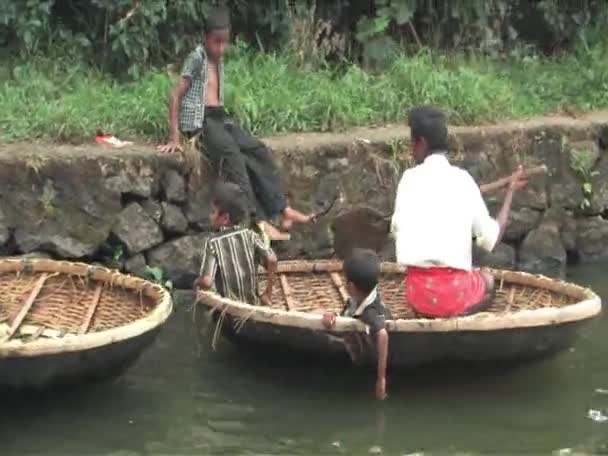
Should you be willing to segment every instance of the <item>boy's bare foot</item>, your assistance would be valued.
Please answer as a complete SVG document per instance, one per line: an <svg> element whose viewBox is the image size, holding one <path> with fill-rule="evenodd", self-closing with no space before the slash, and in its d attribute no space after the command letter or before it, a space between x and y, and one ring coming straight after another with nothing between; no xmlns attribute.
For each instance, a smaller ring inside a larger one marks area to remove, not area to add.
<svg viewBox="0 0 608 456"><path fill-rule="evenodd" d="M294 223L303 224L311 222L311 215L307 215L303 213L288 206L284 210L281 214L281 227L286 231L290 230Z"/></svg>
<svg viewBox="0 0 608 456"><path fill-rule="evenodd" d="M281 226L283 230L288 231L290 230L294 223L303 224L310 223L314 223L322 216L329 212L338 199L338 195L323 208L318 212L307 215L288 206L284 210L281 215Z"/></svg>
<svg viewBox="0 0 608 456"><path fill-rule="evenodd" d="M259 222L260 229L266 234L271 241L286 241L291 239L289 233L282 232L269 223L267 222Z"/></svg>

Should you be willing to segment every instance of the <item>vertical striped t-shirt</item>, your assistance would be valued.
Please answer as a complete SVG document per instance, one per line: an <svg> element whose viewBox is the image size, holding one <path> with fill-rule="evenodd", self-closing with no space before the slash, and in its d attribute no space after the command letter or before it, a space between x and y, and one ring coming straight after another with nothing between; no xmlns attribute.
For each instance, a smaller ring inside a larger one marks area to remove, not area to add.
<svg viewBox="0 0 608 456"><path fill-rule="evenodd" d="M215 280L216 291L224 297L254 305L258 304L257 281L257 265L273 254L272 248L266 246L260 237L250 229L239 226L234 226L221 229L221 230L207 239L203 248L200 275L210 277Z"/></svg>

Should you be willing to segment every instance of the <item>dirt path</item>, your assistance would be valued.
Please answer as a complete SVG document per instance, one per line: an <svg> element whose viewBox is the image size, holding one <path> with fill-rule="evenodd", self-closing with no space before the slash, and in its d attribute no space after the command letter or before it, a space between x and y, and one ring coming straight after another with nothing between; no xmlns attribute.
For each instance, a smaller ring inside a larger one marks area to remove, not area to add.
<svg viewBox="0 0 608 456"><path fill-rule="evenodd" d="M391 124L380 127L366 127L349 129L342 132L314 133L293 133L262 138L266 143L279 153L285 150L313 150L324 146L352 144L355 140L373 143L385 143L395 139L410 137L405 123L401 125ZM559 126L567 128L587 128L592 124L608 126L608 111L596 111L573 116L560 115L535 117L524 119L504 121L498 124L493 124L473 126L450 126L450 132L457 135L490 135L538 128ZM97 154L127 155L131 156L156 154L155 145L141 141L136 141L136 145L118 149L103 148L94 143L77 145L65 144L29 143L24 142L5 144L0 144L0 159L11 157L26 155L46 156L51 155L77 156Z"/></svg>

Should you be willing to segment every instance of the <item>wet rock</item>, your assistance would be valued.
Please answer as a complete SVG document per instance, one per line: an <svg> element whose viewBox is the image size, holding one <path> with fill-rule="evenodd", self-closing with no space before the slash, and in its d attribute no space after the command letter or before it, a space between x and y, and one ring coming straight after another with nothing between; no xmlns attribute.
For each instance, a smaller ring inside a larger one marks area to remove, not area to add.
<svg viewBox="0 0 608 456"><path fill-rule="evenodd" d="M31 158L10 161L5 161L0 168L0 204L4 218L3 226L14 231L14 240L19 251L26 253L38 250L48 251L65 258L78 258L93 254L106 239L116 216L120 210L120 195L105 188L98 162L91 160L86 160L70 163L57 159Z"/></svg>
<svg viewBox="0 0 608 456"><path fill-rule="evenodd" d="M608 126L604 125L606 126L601 127L599 131L598 138L598 144L600 148L604 151L608 150Z"/></svg>
<svg viewBox="0 0 608 456"><path fill-rule="evenodd" d="M188 228L188 222L180 208L172 204L162 202L162 216L161 225L164 231L170 234L184 234Z"/></svg>
<svg viewBox="0 0 608 456"><path fill-rule="evenodd" d="M164 173L162 180L162 186L166 200L172 203L182 203L186 201L186 185L184 177L175 170L171 169Z"/></svg>
<svg viewBox="0 0 608 456"><path fill-rule="evenodd" d="M589 179L590 189L589 187L590 193L589 199L590 205L588 212L594 214L599 214L608 211L608 157L602 157L598 162Z"/></svg>
<svg viewBox="0 0 608 456"><path fill-rule="evenodd" d="M338 257L343 259L347 257L354 248L364 248L371 249L375 251L382 249L389 236L390 224L390 216L381 213L371 207L359 206L359 207L347 209L342 214L338 214L331 223L330 228L333 235L333 248Z"/></svg>
<svg viewBox="0 0 608 456"><path fill-rule="evenodd" d="M148 198L157 192L158 183L155 171L151 165L141 160L117 160L105 164L103 171L105 178L105 186L109 189L116 192L133 195L145 198Z"/></svg>
<svg viewBox="0 0 608 456"><path fill-rule="evenodd" d="M524 208L511 211L506 229L504 238L506 241L519 242L524 238L526 234L536 227L541 217L541 212L528 208Z"/></svg>
<svg viewBox="0 0 608 456"><path fill-rule="evenodd" d="M608 258L608 221L599 216L592 218L586 218L578 220L577 224L578 228L577 231L578 235L576 240L577 250L583 260L602 259Z"/></svg>
<svg viewBox="0 0 608 456"><path fill-rule="evenodd" d="M158 245L163 242L163 235L161 230L155 222L138 203L131 203L121 212L115 225L112 230L113 234L126 246L129 253L133 254L138 253Z"/></svg>
<svg viewBox="0 0 608 456"><path fill-rule="evenodd" d="M207 231L211 229L209 220L209 216L211 208L211 189L206 186L202 186L204 187L194 192L189 192L185 210L185 215L189 223L196 226L203 231Z"/></svg>
<svg viewBox="0 0 608 456"><path fill-rule="evenodd" d="M531 231L525 238L519 248L518 255L518 268L524 271L535 273L541 273L549 276L558 277L563 277L566 268L567 256L560 234L559 226L549 221L543 221L540 226Z"/></svg>
<svg viewBox="0 0 608 456"><path fill-rule="evenodd" d="M8 242L10 238L10 230L6 222L6 220L1 206L0 209L0 246L2 246Z"/></svg>
<svg viewBox="0 0 608 456"><path fill-rule="evenodd" d="M561 233L560 231L562 242L566 251L570 252L576 250L577 237L577 222L571 213L565 213L562 222Z"/></svg>
<svg viewBox="0 0 608 456"><path fill-rule="evenodd" d="M176 307L185 306L190 306L196 301L196 296L195 292L191 289L190 290L184 289L177 289L172 292L173 301Z"/></svg>
<svg viewBox="0 0 608 456"><path fill-rule="evenodd" d="M539 181L546 186L549 196L550 205L553 207L561 207L571 209L578 209L584 201L584 196L580 179L570 165L570 146L561 138L546 138L535 144L533 152L534 156L538 157L539 161L547 166L549 175L540 177L538 176L534 177L532 182L538 185ZM513 200L519 200L519 194Z"/></svg>
<svg viewBox="0 0 608 456"><path fill-rule="evenodd" d="M476 246L473 248L473 260L475 265L488 267L498 269L502 269L511 270L515 268L516 262L516 250L510 245L505 243L501 243L496 246L492 252L489 252Z"/></svg>
<svg viewBox="0 0 608 456"><path fill-rule="evenodd" d="M171 280L176 288L191 288L193 281L198 275L200 268L200 261L201 251L208 234L198 234L200 235L185 236L166 243L149 251L147 255L148 264L152 267L157 267L161 268L166 277Z"/></svg>
<svg viewBox="0 0 608 456"><path fill-rule="evenodd" d="M146 269L146 260L144 254L137 254L125 260L124 267L125 271L138 276L143 277Z"/></svg>
<svg viewBox="0 0 608 456"><path fill-rule="evenodd" d="M594 141L577 141L579 142L574 142L569 145L568 150L569 161L570 167L584 175L588 174L592 171L600 156L600 151L598 142Z"/></svg>
<svg viewBox="0 0 608 456"><path fill-rule="evenodd" d="M327 167L329 171L333 171L346 169L349 165L349 161L347 157L344 157L340 158L335 158L327 160Z"/></svg>
<svg viewBox="0 0 608 456"><path fill-rule="evenodd" d="M156 223L160 223L162 218L163 212L162 206L158 201L151 199L147 199L142 202L141 205L146 212Z"/></svg>
<svg viewBox="0 0 608 456"><path fill-rule="evenodd" d="M583 183L579 177L570 169L566 167L556 172L551 178L550 188L551 204L554 207L560 207L573 210L578 210L583 207L585 196L583 190Z"/></svg>

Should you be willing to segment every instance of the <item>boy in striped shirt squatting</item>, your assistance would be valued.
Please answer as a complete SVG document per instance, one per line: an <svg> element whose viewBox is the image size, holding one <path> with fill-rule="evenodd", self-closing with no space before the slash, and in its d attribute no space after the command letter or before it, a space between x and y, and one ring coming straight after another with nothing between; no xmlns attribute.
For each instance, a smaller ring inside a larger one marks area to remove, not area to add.
<svg viewBox="0 0 608 456"><path fill-rule="evenodd" d="M210 222L217 232L207 239L203 248L200 274L194 283L194 288L210 289L215 287L216 291L223 297L253 305L261 304L266 305L270 304L277 263L277 259L271 248L267 246L258 235L246 225L248 217L246 194L235 184L220 181L216 186L212 200L210 218ZM268 271L266 288L262 294L258 295L257 266L261 263Z"/></svg>
<svg viewBox="0 0 608 456"><path fill-rule="evenodd" d="M351 317L359 320L366 325L366 333L361 341L360 334L346 337L343 342L354 362L361 356L371 355L377 362L376 398L382 400L386 398L386 373L388 357L388 333L386 329L386 320L392 319L389 309L385 307L380 297L378 287L380 272L380 263L378 257L374 251L366 249L353 249L351 255L344 261L343 268L346 279L346 288L349 295L349 300L341 312L341 316ZM325 312L323 316L323 324L329 330L334 327L337 316L335 312Z"/></svg>

